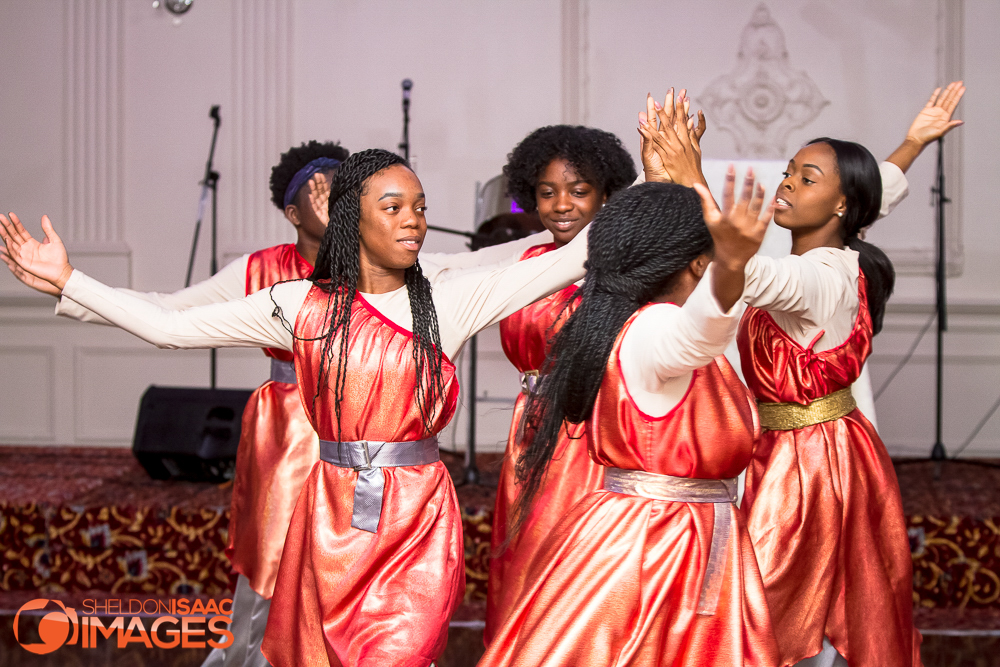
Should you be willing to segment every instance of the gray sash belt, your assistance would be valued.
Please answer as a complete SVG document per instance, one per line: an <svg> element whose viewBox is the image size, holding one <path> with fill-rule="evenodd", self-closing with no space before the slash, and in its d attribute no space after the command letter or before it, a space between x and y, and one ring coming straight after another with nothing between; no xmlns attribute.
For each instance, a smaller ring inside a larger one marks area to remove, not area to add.
<svg viewBox="0 0 1000 667"><path fill-rule="evenodd" d="M703 479L683 478L643 471L605 467L603 488L608 491L658 500L714 504L714 524L710 550L696 614L708 616L715 615L726 565L729 539L732 528L732 506L737 500L737 479Z"/></svg>
<svg viewBox="0 0 1000 667"><path fill-rule="evenodd" d="M271 360L270 379L274 382L292 384L297 384L297 378L294 363L280 360L272 357Z"/></svg>
<svg viewBox="0 0 1000 667"><path fill-rule="evenodd" d="M349 468L359 472L353 500L352 527L369 532L376 533L379 524L385 481L382 467L414 466L430 464L440 460L437 435L420 440L405 442L359 441L340 442L320 440L320 459L338 467Z"/></svg>

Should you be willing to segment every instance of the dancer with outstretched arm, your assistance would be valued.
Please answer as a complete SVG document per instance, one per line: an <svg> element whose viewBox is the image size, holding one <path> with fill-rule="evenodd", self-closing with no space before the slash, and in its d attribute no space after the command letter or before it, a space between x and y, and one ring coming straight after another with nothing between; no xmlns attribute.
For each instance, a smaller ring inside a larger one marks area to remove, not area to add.
<svg viewBox="0 0 1000 667"><path fill-rule="evenodd" d="M464 565L460 515L451 480L437 453L436 436L454 413L458 389L451 360L471 335L523 307L581 278L586 254L585 236L559 250L500 268L425 278L416 259L426 230L424 193L417 177L400 157L382 150L355 153L339 167L330 193L330 219L311 279L282 283L238 301L173 312L100 284L77 271L53 249L58 238L47 218L42 224L51 243L39 244L17 222L1 219L7 255L24 270L59 287L63 294L117 325L160 347L264 346L293 352L303 405L320 438L320 456L300 494L287 535L262 650L273 665L338 665L429 664L444 649L448 622L464 591Z"/></svg>
<svg viewBox="0 0 1000 667"><path fill-rule="evenodd" d="M920 666L920 637L912 621L912 565L898 482L883 442L857 406L850 390L872 349L872 339L880 330L895 276L891 262L881 250L861 239L885 206L879 166L867 148L851 142L819 137L795 154L776 193L775 223L792 231L792 256L780 259L756 256L747 263L745 300L749 306L737 336L745 379L757 401L763 433L749 466L742 508L760 566L783 665ZM965 90L960 81L934 93L913 123L902 146L890 156L904 171L926 145L961 123L951 117ZM673 135L668 131L660 142L673 143ZM736 180L731 169L726 183Z"/></svg>

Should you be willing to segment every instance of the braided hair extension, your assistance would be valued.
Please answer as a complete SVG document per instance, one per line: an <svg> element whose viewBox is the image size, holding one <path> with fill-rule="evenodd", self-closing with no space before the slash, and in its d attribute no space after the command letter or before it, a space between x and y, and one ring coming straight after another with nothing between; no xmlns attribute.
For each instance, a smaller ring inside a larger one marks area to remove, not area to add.
<svg viewBox="0 0 1000 667"><path fill-rule="evenodd" d="M292 148L282 154L277 165L272 168L270 179L271 201L280 210L284 211L284 198L289 185L296 173L310 162L318 158L332 158L342 162L348 158L349 151L338 143L330 142L318 142L313 140Z"/></svg>
<svg viewBox="0 0 1000 667"><path fill-rule="evenodd" d="M323 388L331 385L331 371L339 438L341 426L341 403L344 394L350 322L360 271L360 240L361 198L371 177L394 165L410 166L402 157L381 149L370 149L353 154L344 161L333 179L329 204L330 222L321 242L314 271L308 278L328 294L327 313L332 313L329 326L322 336L321 354L323 366L319 374L313 403ZM404 281L408 291L413 325L413 355L417 376L417 400L425 428L430 429L435 405L444 392L440 335L430 284L417 263L405 270Z"/></svg>
<svg viewBox="0 0 1000 667"><path fill-rule="evenodd" d="M564 422L579 423L590 417L614 343L627 320L637 309L667 291L694 259L712 249L712 240L703 218L699 196L691 189L676 184L648 183L629 188L615 196L598 214L589 229L587 271L578 306L551 341L537 392L529 397L523 413L526 446L516 466L516 476L521 488L514 510L515 523L510 533L514 535L523 523L552 458Z"/></svg>
<svg viewBox="0 0 1000 667"><path fill-rule="evenodd" d="M810 141L807 145L822 143L829 145L835 153L841 191L846 199L846 212L841 222L844 244L859 253L859 265L866 278L866 293L873 326L873 334L878 334L882 328L886 304L894 289L895 271L890 259L880 248L859 238L859 233L877 220L881 209L882 191L882 181L877 161L865 147L853 142L822 137Z"/></svg>
<svg viewBox="0 0 1000 667"><path fill-rule="evenodd" d="M581 177L589 181L607 197L632 184L638 175L631 156L614 134L597 129L580 126L557 125L538 128L520 142L508 156L508 162L502 170L508 181L508 192L523 210L530 213L536 210L536 188L539 177L552 161L559 158L565 159Z"/></svg>

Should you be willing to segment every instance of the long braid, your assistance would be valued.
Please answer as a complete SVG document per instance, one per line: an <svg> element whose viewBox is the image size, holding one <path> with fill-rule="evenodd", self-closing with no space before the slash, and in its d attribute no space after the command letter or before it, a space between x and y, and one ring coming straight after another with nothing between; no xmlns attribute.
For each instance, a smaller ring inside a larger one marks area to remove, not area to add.
<svg viewBox="0 0 1000 667"><path fill-rule="evenodd" d="M693 190L674 184L648 183L630 188L615 196L596 217L589 230L587 271L578 306L551 342L542 370L538 391L527 400L523 416L526 445L515 469L521 488L515 505L512 535L519 530L528 513L566 423L580 424L591 414L615 340L629 317L639 308L667 290L690 262L713 247L710 235L703 220L699 198Z"/></svg>
<svg viewBox="0 0 1000 667"><path fill-rule="evenodd" d="M333 388L339 440L341 436L341 408L347 377L347 358L351 317L360 271L360 236L361 200L367 181L378 172L398 164L409 167L404 158L384 150L372 149L353 154L343 163L332 181L329 206L330 222L320 244L315 268L309 279L328 294L327 309L329 324L322 337L321 354L322 364L313 401L314 410L316 397L328 386ZM425 427L430 427L435 404L443 393L440 335L429 283L417 263L405 271L405 283L408 289L413 323L413 352L418 377L417 399Z"/></svg>

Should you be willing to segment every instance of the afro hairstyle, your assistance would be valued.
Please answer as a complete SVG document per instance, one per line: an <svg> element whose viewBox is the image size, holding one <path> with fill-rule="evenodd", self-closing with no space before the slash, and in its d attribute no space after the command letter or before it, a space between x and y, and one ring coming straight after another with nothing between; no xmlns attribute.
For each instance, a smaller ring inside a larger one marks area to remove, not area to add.
<svg viewBox="0 0 1000 667"><path fill-rule="evenodd" d="M633 183L637 174L632 158L616 135L602 130L581 126L556 125L538 128L520 142L508 156L508 161L502 170L508 181L508 192L524 212L536 211L536 185L539 177L552 160L559 158L565 159L584 179L591 182L608 197Z"/></svg>

